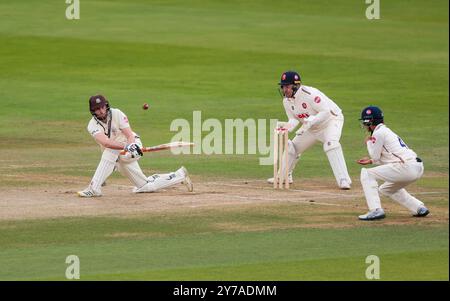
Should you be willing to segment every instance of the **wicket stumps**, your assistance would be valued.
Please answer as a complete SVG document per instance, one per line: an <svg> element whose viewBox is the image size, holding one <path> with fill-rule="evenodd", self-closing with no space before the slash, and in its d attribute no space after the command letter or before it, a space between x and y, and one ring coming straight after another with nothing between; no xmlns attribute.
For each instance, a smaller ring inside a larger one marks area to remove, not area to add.
<svg viewBox="0 0 450 301"><path fill-rule="evenodd" d="M282 131L278 130L278 125L274 130L274 182L273 184L275 189L279 188L280 189L284 188L289 189L288 168L288 131L286 130Z"/></svg>

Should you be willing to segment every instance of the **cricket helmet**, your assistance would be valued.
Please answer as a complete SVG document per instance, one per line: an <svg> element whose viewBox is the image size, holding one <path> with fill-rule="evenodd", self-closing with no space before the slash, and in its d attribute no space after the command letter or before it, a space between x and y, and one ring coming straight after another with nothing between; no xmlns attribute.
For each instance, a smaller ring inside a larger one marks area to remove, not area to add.
<svg viewBox="0 0 450 301"><path fill-rule="evenodd" d="M360 120L364 126L375 126L379 124L384 122L384 116L382 111L379 107L373 106L368 106L362 110Z"/></svg>
<svg viewBox="0 0 450 301"><path fill-rule="evenodd" d="M299 74L297 72L293 71L285 71L281 76L280 82L278 83L279 87L279 92L282 97L286 97L283 90L283 86L289 85L293 85L292 90L293 92L292 97L294 96L300 87L301 83L301 79Z"/></svg>
<svg viewBox="0 0 450 301"><path fill-rule="evenodd" d="M286 71L281 75L281 79L279 83L280 86L288 85L291 84L296 85L300 85L301 83L301 78L299 74L297 72L293 71Z"/></svg>
<svg viewBox="0 0 450 301"><path fill-rule="evenodd" d="M96 110L104 106L106 106L107 110L109 111L110 108L108 100L102 95L93 95L95 96L91 96L89 100L89 107L91 114L95 116L95 110Z"/></svg>

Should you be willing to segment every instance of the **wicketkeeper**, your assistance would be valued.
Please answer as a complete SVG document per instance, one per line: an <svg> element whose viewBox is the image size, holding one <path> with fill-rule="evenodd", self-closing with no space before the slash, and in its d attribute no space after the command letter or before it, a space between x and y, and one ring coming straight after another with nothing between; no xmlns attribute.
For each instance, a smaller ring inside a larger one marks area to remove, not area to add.
<svg viewBox="0 0 450 301"><path fill-rule="evenodd" d="M133 193L153 192L180 183L186 184L188 191L193 191L193 186L188 174L187 170L183 167L174 172L162 175L156 174L146 178L139 165L138 161L143 154L142 149L142 144L140 138L131 128L127 116L120 109L111 108L105 97L101 95L96 95L89 98L89 107L92 117L87 127L88 131L100 146L102 151L102 157L94 175L89 185L85 190L78 192L79 197L94 197L101 196L101 186L112 173L115 168L122 174L128 178L134 186ZM124 155L120 154L123 150L127 151Z"/></svg>
<svg viewBox="0 0 450 301"><path fill-rule="evenodd" d="M288 178L290 183L293 183L292 172L300 157L303 153L317 142L321 142L330 164L338 186L342 189L347 190L351 188L351 180L349 176L340 141L341 134L344 122L344 117L340 108L329 98L323 93L317 89L309 86L302 85L300 75L294 71L287 71L282 74L279 84L281 93L283 97L283 104L289 121L282 125L283 129L287 130L291 132L302 122L302 126L297 131L294 139L288 141L288 166L283 165L280 167L283 174L288 167ZM269 178L268 182L273 184L274 178Z"/></svg>

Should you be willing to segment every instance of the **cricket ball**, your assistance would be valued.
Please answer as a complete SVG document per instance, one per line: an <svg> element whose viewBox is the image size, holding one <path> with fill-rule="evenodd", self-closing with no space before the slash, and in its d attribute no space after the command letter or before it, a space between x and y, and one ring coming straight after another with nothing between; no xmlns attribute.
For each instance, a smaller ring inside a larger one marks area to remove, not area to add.
<svg viewBox="0 0 450 301"><path fill-rule="evenodd" d="M149 105L146 103L144 103L142 107L144 111L145 110L148 110L149 109Z"/></svg>

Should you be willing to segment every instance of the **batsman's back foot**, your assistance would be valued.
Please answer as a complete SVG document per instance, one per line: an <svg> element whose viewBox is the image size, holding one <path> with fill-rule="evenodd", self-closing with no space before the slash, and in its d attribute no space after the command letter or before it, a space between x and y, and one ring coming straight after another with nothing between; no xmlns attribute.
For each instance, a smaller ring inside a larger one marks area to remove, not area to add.
<svg viewBox="0 0 450 301"><path fill-rule="evenodd" d="M182 182L181 183L185 185L190 193L191 192L193 191L193 184L189 176L189 174L187 170L183 165L180 169L181 169L184 174L184 178Z"/></svg>

